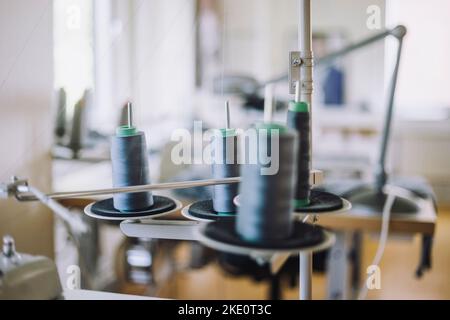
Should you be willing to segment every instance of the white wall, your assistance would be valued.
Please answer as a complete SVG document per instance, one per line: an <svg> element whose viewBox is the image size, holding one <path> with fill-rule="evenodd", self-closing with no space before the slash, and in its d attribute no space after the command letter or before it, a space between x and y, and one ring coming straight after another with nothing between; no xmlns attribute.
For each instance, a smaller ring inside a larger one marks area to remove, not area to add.
<svg viewBox="0 0 450 320"><path fill-rule="evenodd" d="M194 54L195 36L195 0L173 0L169 1L159 0L100 0L95 2L96 62L96 91L97 103L94 118L97 128L107 134L111 134L118 124L120 109L126 101L131 100L134 105L134 120L139 129L147 133L147 141L150 147L158 147L162 136L169 140L172 129L182 127L178 122L189 120L195 77L195 58Z"/></svg>
<svg viewBox="0 0 450 320"><path fill-rule="evenodd" d="M194 88L194 65L195 59L194 55L195 33L195 2L191 0L153 0L149 1L132 1L133 23L133 53L131 57L132 65L132 82L134 86L132 94L136 105L136 118L139 123L145 124L150 123L153 128L160 126L161 130L169 129L171 121L189 118L191 99ZM169 138L171 131L167 132Z"/></svg>
<svg viewBox="0 0 450 320"><path fill-rule="evenodd" d="M0 181L5 181L14 174L29 178L32 183L46 190L50 189L50 157L49 152L51 141L52 124L51 101L53 84L52 51L52 0L0 0L0 71ZM37 203L22 204L14 200L0 200L0 237L9 232L16 238L18 249L23 252L37 253L53 256L53 238L52 217L49 211Z"/></svg>
<svg viewBox="0 0 450 320"><path fill-rule="evenodd" d="M398 175L416 175L425 177L432 185L440 203L450 203L450 168L449 164L450 148L450 122L448 118L450 105L450 1L444 0L389 0L387 4L387 23L391 25L398 24L403 24L407 27L408 31L404 41L404 49L399 74L396 101L396 121L391 151L394 159L393 168ZM386 56L391 60L393 56Z"/></svg>
<svg viewBox="0 0 450 320"><path fill-rule="evenodd" d="M414 107L420 110L422 115L427 116L426 111L432 112L432 108L450 107L450 27L450 1L446 0L389 0L387 4L387 24L403 24L409 29L404 44L404 52L399 75L398 92L396 100L398 105L401 109L401 116L407 117Z"/></svg>

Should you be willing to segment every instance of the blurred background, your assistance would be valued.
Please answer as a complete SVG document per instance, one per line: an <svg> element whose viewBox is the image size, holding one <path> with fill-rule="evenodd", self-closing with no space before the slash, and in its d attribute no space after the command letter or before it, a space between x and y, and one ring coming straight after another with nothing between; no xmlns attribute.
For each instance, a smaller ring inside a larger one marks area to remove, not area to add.
<svg viewBox="0 0 450 320"><path fill-rule="evenodd" d="M275 80L276 119L284 122L289 96L286 78L289 51L297 50L298 13L296 0L95 0L0 0L0 181L8 181L13 174L26 177L42 190L66 191L110 187L109 137L124 120L124 107L128 101L133 101L136 125L147 135L152 182L208 178L211 170L201 165L175 165L170 161L171 135L176 128L192 129L194 120L202 120L204 129L223 126L222 109L225 100L230 100L233 126L244 128L262 117L264 84ZM433 238L431 270L420 278L414 275L423 250L423 238L420 232L391 235L381 266L383 271L382 289L369 292L369 298L450 299L450 235L450 114L450 2L443 0L314 0L312 4L313 44L316 59L400 24L407 27L400 66L387 164L390 175L419 181L427 187L438 207ZM14 200L0 200L0 235L13 234L19 251L54 257L64 284L69 264L81 265L83 288L173 298L296 298L295 263L287 264L282 277L269 276L266 269L250 265L210 251L195 243L125 238L116 225L83 218L92 227L90 233L75 245L66 226L52 216L50 211L38 203L19 203ZM387 107L387 92L395 62L397 43L395 37L390 37L315 68L315 86L313 112L313 167L324 171L326 182L350 180L371 181L380 148L380 136ZM314 298L327 298L327 269L324 257L318 256L313 280ZM374 255L378 239L375 232L363 232L360 262L365 267ZM210 191L206 189L178 192L175 196L187 202L209 197Z"/></svg>

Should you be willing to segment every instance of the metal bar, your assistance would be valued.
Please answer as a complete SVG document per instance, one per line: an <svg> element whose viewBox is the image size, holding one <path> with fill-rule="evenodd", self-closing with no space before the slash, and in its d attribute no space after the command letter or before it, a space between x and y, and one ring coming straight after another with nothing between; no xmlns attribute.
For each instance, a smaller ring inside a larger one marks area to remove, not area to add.
<svg viewBox="0 0 450 320"><path fill-rule="evenodd" d="M132 186L119 188L101 189L95 190L77 191L50 193L44 195L47 197L53 199L76 198L122 193L130 193L154 190L179 189L225 184L240 183L241 181L241 177L229 177L231 178L215 179L208 179L192 181L177 182ZM14 183L8 184L0 185L0 195L5 197L14 196L20 201L35 201L39 200L36 196L30 193L28 187L24 179L23 184L15 186ZM319 185L322 181L323 175L320 170L311 170L310 175L310 185ZM13 190L8 189L12 184Z"/></svg>
<svg viewBox="0 0 450 320"><path fill-rule="evenodd" d="M399 39L402 37L403 26L398 26L394 28L387 30L368 38L347 46L337 51L316 59L315 60L315 64L316 66L329 63L338 58L344 56L357 50L365 47L371 44L384 39L389 36L393 36ZM277 77L259 85L258 88L265 87L269 83L275 83L287 80L289 75L284 75Z"/></svg>
<svg viewBox="0 0 450 320"><path fill-rule="evenodd" d="M312 300L312 252L303 252L299 254L299 296L300 300Z"/></svg>
<svg viewBox="0 0 450 320"><path fill-rule="evenodd" d="M392 119L394 106L394 102L399 68L401 57L403 41L402 36L399 40L396 58L396 60L388 94L388 106L385 117L384 126L382 133L382 141L380 149L381 149L375 174L376 189L381 193L383 188L387 181L387 175L385 166L387 150L392 124Z"/></svg>
<svg viewBox="0 0 450 320"><path fill-rule="evenodd" d="M155 190L176 189L180 189L225 184L239 183L242 179L239 177L229 177L231 178L215 179L209 179L193 181L174 182L155 184L132 186L116 188L103 189L80 191L51 193L44 195L48 198L55 199L72 198L94 196L123 193L131 193ZM19 194L15 197L20 201L33 201L38 200L35 196L27 194Z"/></svg>
<svg viewBox="0 0 450 320"><path fill-rule="evenodd" d="M274 100L273 102L274 97L273 93L274 89L273 84L269 84L265 87L264 108L264 122L268 123L272 121L273 117L274 107Z"/></svg>
<svg viewBox="0 0 450 320"><path fill-rule="evenodd" d="M392 34L392 30L388 30L383 32L353 44L347 46L340 50L331 53L323 57L317 59L316 64L324 64L329 63L336 59L354 51L367 46L378 41L383 39Z"/></svg>
<svg viewBox="0 0 450 320"><path fill-rule="evenodd" d="M126 236L130 237L175 240L183 240L196 241L196 230L200 224L200 222L194 221L184 221L162 220L151 220L153 221L141 222L133 222L125 221L120 224L120 229Z"/></svg>
<svg viewBox="0 0 450 320"><path fill-rule="evenodd" d="M228 99L225 103L226 122L225 128L228 129L230 129L231 122L230 117L230 112L229 103Z"/></svg>
<svg viewBox="0 0 450 320"><path fill-rule="evenodd" d="M295 94L294 101L297 103L301 102L301 96L300 94L301 90L300 85L300 81L296 81L295 84Z"/></svg>
<svg viewBox="0 0 450 320"><path fill-rule="evenodd" d="M311 0L299 0L299 18L300 20L298 26L298 43L300 51L312 51L312 39L311 34L312 36L311 25Z"/></svg>
<svg viewBox="0 0 450 320"><path fill-rule="evenodd" d="M299 0L299 13L298 36L298 45L302 61L302 64L300 68L301 90L301 101L308 103L311 109L313 88L313 61L312 42L311 19L311 0Z"/></svg>
<svg viewBox="0 0 450 320"><path fill-rule="evenodd" d="M127 107L128 117L127 121L128 119L128 126L129 128L133 127L133 119L132 106L131 102L128 102Z"/></svg>

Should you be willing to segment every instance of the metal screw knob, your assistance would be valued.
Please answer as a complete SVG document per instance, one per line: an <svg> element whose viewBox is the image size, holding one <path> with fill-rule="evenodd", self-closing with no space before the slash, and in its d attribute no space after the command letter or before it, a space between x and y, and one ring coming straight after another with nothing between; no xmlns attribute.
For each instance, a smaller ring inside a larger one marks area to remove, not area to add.
<svg viewBox="0 0 450 320"><path fill-rule="evenodd" d="M302 63L302 59L298 58L294 58L292 61L292 66L297 67L301 65Z"/></svg>
<svg viewBox="0 0 450 320"><path fill-rule="evenodd" d="M15 242L13 237L9 235L7 235L3 237L3 255L7 257L11 257L15 255L16 252L15 247Z"/></svg>

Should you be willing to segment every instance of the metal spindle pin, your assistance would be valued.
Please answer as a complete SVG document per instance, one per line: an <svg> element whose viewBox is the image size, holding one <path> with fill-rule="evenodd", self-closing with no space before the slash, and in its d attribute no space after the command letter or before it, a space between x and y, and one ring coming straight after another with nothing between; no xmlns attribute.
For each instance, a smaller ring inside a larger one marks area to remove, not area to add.
<svg viewBox="0 0 450 320"><path fill-rule="evenodd" d="M230 113L229 102L228 99L225 103L226 122L226 126L225 127L226 129L230 129Z"/></svg>
<svg viewBox="0 0 450 320"><path fill-rule="evenodd" d="M133 103L129 102L127 104L128 121L128 127L131 128L133 124L133 119L132 108L132 104Z"/></svg>
<svg viewBox="0 0 450 320"><path fill-rule="evenodd" d="M264 110L264 122L271 122L273 117L273 104L274 100L273 95L273 84L267 84L265 88Z"/></svg>
<svg viewBox="0 0 450 320"><path fill-rule="evenodd" d="M300 83L301 82L297 81L295 83L295 96L294 98L296 103L299 103L300 101Z"/></svg>

